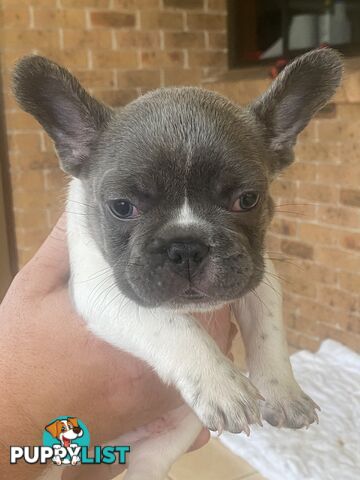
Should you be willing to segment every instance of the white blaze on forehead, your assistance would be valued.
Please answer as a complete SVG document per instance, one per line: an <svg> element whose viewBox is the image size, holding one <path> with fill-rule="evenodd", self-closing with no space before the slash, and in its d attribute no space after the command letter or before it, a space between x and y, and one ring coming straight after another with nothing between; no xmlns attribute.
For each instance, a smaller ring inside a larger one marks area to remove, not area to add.
<svg viewBox="0 0 360 480"><path fill-rule="evenodd" d="M187 198L186 196L184 202L177 215L175 219L175 223L178 224L183 225L187 225L201 222L202 221L199 217L195 215L190 206Z"/></svg>
<svg viewBox="0 0 360 480"><path fill-rule="evenodd" d="M68 431L69 429L67 420L61 420L61 424L62 422L63 424L66 428Z"/></svg>

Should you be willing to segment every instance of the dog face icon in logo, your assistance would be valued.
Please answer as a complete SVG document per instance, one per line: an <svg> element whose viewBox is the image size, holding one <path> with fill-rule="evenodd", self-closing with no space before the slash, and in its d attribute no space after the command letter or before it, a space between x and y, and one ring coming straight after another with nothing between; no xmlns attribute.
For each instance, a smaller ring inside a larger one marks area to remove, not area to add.
<svg viewBox="0 0 360 480"><path fill-rule="evenodd" d="M57 465L66 464L70 464L75 465L80 462L80 457L72 452L80 451L78 447L85 446L89 446L89 435L84 424L75 417L59 417L46 426L44 434L44 445L53 447L55 454L52 459Z"/></svg>

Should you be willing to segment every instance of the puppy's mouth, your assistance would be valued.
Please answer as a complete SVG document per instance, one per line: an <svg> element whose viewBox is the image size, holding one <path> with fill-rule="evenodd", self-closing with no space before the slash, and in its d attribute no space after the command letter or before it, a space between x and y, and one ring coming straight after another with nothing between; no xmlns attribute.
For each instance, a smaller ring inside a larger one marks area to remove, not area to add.
<svg viewBox="0 0 360 480"><path fill-rule="evenodd" d="M62 440L63 440L64 447L70 447L71 441L71 440L65 437L64 436Z"/></svg>
<svg viewBox="0 0 360 480"><path fill-rule="evenodd" d="M191 300L204 299L207 297L209 297L206 293L196 288L192 287L187 287L180 296L182 298Z"/></svg>

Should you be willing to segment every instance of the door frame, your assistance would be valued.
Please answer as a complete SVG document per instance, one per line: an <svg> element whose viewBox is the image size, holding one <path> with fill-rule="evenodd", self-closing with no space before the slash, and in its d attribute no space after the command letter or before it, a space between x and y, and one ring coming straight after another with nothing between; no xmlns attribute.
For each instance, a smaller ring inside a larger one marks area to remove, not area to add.
<svg viewBox="0 0 360 480"><path fill-rule="evenodd" d="M6 131L5 114L2 79L0 74L0 243L1 247L0 256L0 302L18 268L15 234L12 196L11 191L11 183L8 154L8 148ZM0 72L2 71L0 62Z"/></svg>

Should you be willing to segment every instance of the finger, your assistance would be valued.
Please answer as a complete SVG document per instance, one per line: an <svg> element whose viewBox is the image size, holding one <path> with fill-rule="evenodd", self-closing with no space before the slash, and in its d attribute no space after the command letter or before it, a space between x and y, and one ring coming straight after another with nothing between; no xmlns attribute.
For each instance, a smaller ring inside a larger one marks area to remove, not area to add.
<svg viewBox="0 0 360 480"><path fill-rule="evenodd" d="M49 292L66 283L69 275L69 262L66 235L66 219L64 213L60 218L50 234L34 256L23 270L25 274L31 272L31 282L37 289L45 292Z"/></svg>

